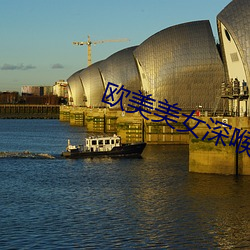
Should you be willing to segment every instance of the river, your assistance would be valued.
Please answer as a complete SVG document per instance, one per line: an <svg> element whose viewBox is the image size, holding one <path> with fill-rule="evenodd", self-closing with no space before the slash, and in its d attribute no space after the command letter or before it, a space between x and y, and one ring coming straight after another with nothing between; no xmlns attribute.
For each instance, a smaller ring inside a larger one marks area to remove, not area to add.
<svg viewBox="0 0 250 250"><path fill-rule="evenodd" d="M84 127L74 127L56 120L0 120L0 249L233 249L237 248L250 249L250 177L244 176L239 177L188 173L188 146L182 145L147 145L141 159L115 159L107 158L71 160L61 158L60 154L65 148L69 137L73 143L80 144L87 134Z"/></svg>

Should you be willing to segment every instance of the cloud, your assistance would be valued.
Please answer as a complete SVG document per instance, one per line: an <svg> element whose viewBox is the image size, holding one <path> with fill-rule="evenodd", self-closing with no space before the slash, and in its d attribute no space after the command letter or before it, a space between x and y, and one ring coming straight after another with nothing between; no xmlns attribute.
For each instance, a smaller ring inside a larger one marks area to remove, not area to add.
<svg viewBox="0 0 250 250"><path fill-rule="evenodd" d="M20 65L5 64L0 68L2 70L26 70L35 69L36 67L32 65L28 64L30 65L18 64Z"/></svg>
<svg viewBox="0 0 250 250"><path fill-rule="evenodd" d="M37 67L32 65L31 65L27 65L23 67L23 70L35 69Z"/></svg>
<svg viewBox="0 0 250 250"><path fill-rule="evenodd" d="M61 69L65 67L61 64L59 63L58 63L54 64L53 64L51 68L54 69Z"/></svg>

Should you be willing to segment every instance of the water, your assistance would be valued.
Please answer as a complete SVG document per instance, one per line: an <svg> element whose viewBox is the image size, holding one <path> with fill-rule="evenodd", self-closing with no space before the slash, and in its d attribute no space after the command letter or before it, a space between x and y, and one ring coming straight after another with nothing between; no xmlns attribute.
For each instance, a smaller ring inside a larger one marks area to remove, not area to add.
<svg viewBox="0 0 250 250"><path fill-rule="evenodd" d="M65 148L69 137L73 143L80 143L86 135L84 128L73 127L55 120L0 120L0 152L30 152L31 156L23 157L13 157L9 155L0 157L0 249L232 249L237 248L250 249L250 177L237 177L231 176L205 175L188 173L188 146L147 146L141 159L85 159L73 160L60 158L60 154ZM41 153L56 157L54 159L35 157Z"/></svg>

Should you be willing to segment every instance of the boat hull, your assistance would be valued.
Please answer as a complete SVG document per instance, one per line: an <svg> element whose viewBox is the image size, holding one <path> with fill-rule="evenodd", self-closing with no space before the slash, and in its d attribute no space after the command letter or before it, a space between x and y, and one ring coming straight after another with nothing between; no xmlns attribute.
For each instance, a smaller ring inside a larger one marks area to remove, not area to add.
<svg viewBox="0 0 250 250"><path fill-rule="evenodd" d="M136 157L141 156L142 153L146 145L146 143L142 142L140 143L125 144L123 145L118 147L114 147L111 151L97 151L93 152L89 151L73 151L69 152L67 151L62 153L62 156L66 158L84 158L103 157Z"/></svg>

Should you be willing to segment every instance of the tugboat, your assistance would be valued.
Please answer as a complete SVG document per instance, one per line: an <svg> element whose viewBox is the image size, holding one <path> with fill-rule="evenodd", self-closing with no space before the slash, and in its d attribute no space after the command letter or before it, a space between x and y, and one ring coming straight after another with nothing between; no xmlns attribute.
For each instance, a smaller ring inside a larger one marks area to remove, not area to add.
<svg viewBox="0 0 250 250"><path fill-rule="evenodd" d="M71 145L70 140L68 140L68 145L65 152L62 152L62 156L66 158L81 158L104 157L106 156L111 157L121 157L130 156L137 157L141 155L147 143L143 142L124 144L121 143L121 138L116 135L112 136L91 136L85 139L85 145Z"/></svg>

